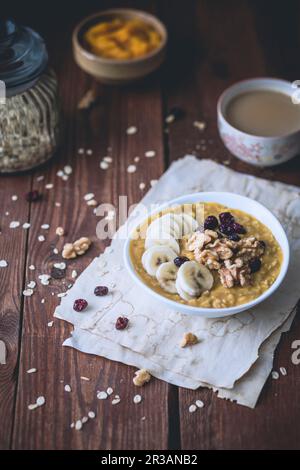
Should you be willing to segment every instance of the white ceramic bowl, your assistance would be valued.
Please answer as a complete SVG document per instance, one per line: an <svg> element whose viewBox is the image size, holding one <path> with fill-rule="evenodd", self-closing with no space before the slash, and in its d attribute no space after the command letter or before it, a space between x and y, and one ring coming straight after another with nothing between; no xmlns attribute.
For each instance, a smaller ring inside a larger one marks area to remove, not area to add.
<svg viewBox="0 0 300 470"><path fill-rule="evenodd" d="M226 119L226 110L227 106L232 99L241 93L256 90L269 90L283 93L291 97L295 92L295 88L292 83L284 80L269 78L258 78L254 79L240 81L226 89L219 98L217 106L218 124L219 133L225 145L230 152L238 158L253 165L263 167L276 165L285 162L300 153L300 130L284 135L276 137L269 137L255 136L241 131L231 125ZM294 104L296 107L300 104Z"/></svg>
<svg viewBox="0 0 300 470"><path fill-rule="evenodd" d="M251 308L260 303L276 291L283 280L286 274L289 262L289 244L284 229L276 218L269 210L259 203L249 198L232 193L222 192L204 192L186 195L172 200L162 205L149 216L161 211L169 207L186 203L207 202L214 202L222 204L230 208L243 210L256 218L268 227L271 231L282 249L283 255L283 260L279 274L273 285L261 295L255 299L247 303L233 307L217 309L215 308L204 308L192 306L168 299L156 292L144 283L137 273L130 257L130 244L134 230L125 242L124 251L124 260L127 268L137 285L145 290L154 297L169 307L182 313L193 314L209 318L223 317L241 312ZM138 221L135 227L136 229L145 219Z"/></svg>

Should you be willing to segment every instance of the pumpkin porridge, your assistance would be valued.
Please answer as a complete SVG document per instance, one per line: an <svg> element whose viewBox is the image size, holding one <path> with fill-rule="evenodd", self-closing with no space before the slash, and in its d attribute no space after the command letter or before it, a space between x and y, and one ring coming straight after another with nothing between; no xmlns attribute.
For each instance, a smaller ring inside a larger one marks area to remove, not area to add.
<svg viewBox="0 0 300 470"><path fill-rule="evenodd" d="M150 219L138 227L130 244L130 256L136 271L144 283L160 294L172 300L193 306L205 308L225 308L244 304L258 297L272 285L279 274L282 261L282 251L271 231L254 217L240 210L228 208L218 203L199 203L168 208Z"/></svg>

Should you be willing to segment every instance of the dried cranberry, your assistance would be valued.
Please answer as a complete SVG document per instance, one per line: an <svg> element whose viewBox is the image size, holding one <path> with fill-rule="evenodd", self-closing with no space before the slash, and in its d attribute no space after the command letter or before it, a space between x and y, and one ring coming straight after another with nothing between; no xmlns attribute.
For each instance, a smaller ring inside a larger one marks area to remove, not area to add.
<svg viewBox="0 0 300 470"><path fill-rule="evenodd" d="M232 227L235 233L244 234L246 233L246 229L240 224L236 222L235 221L232 225Z"/></svg>
<svg viewBox="0 0 300 470"><path fill-rule="evenodd" d="M240 238L238 234L234 233L229 235L228 234L228 238L231 240L236 242L240 240Z"/></svg>
<svg viewBox="0 0 300 470"><path fill-rule="evenodd" d="M66 269L60 269L53 266L51 269L51 277L55 279L61 279L65 277L66 273Z"/></svg>
<svg viewBox="0 0 300 470"><path fill-rule="evenodd" d="M220 226L220 230L223 234L228 236L233 234L234 232L233 227L231 225L221 224Z"/></svg>
<svg viewBox="0 0 300 470"><path fill-rule="evenodd" d="M97 286L94 290L94 294L97 296L104 296L108 294L108 287L104 286Z"/></svg>
<svg viewBox="0 0 300 470"><path fill-rule="evenodd" d="M252 274L260 270L261 266L261 262L259 258L254 258L250 260L249 265Z"/></svg>
<svg viewBox="0 0 300 470"><path fill-rule="evenodd" d="M41 199L42 197L38 190L33 190L29 192L25 195L26 200L29 202L35 202Z"/></svg>
<svg viewBox="0 0 300 470"><path fill-rule="evenodd" d="M189 261L189 258L184 256L178 256L180 257L176 257L173 261L174 263L178 268L183 264L188 261Z"/></svg>
<svg viewBox="0 0 300 470"><path fill-rule="evenodd" d="M115 328L118 330L122 330L126 328L129 322L128 318L124 317L118 317L117 321L116 319Z"/></svg>
<svg viewBox="0 0 300 470"><path fill-rule="evenodd" d="M212 215L211 215L207 217L204 222L204 228L206 229L213 230L218 227L218 221L216 217Z"/></svg>
<svg viewBox="0 0 300 470"><path fill-rule="evenodd" d="M78 312L80 312L86 309L88 305L88 302L84 299L76 299L73 305L73 309Z"/></svg>
<svg viewBox="0 0 300 470"><path fill-rule="evenodd" d="M234 222L234 218L232 214L229 212L222 212L224 213L220 213L219 216L220 223L224 225L232 224Z"/></svg>

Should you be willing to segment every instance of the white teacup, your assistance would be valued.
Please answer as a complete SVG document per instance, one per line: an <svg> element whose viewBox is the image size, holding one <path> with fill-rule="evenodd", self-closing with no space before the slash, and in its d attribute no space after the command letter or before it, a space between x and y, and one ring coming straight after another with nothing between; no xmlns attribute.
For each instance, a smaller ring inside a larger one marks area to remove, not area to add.
<svg viewBox="0 0 300 470"><path fill-rule="evenodd" d="M226 109L230 101L241 93L257 90L267 90L280 92L292 97L295 92L295 88L292 83L284 80L269 78L257 78L241 81L235 84L226 89L219 98L217 106L218 122L218 127L220 135L227 149L234 155L240 159L250 164L263 167L277 165L287 161L300 153L300 125L298 130L281 136L269 137L257 136L249 134L239 130L231 125L226 118ZM300 106L300 104L295 104L295 106Z"/></svg>

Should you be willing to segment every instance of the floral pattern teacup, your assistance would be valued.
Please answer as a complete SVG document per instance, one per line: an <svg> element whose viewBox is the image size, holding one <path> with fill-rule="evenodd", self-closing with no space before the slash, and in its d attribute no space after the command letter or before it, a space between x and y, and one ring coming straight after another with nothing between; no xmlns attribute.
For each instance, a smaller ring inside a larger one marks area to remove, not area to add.
<svg viewBox="0 0 300 470"><path fill-rule="evenodd" d="M268 78L258 78L238 82L225 90L219 98L217 107L218 119L218 127L220 135L225 145L230 152L238 158L250 164L263 167L276 165L285 162L300 153L300 130L283 136L273 137L269 137L255 136L241 131L230 125L225 116L228 103L236 96L241 93L248 91L260 89L267 89L287 94L291 96L295 90L291 83L283 80ZM299 107L299 104L294 105Z"/></svg>

